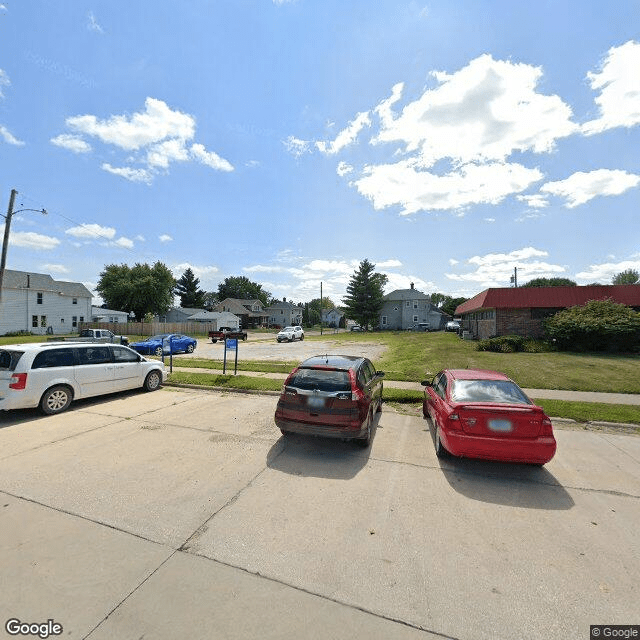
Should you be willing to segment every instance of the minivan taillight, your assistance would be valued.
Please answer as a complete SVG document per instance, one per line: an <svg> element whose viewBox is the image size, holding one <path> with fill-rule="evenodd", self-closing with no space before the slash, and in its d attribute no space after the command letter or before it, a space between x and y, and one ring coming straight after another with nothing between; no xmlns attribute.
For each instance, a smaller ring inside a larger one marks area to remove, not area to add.
<svg viewBox="0 0 640 640"><path fill-rule="evenodd" d="M19 390L24 390L26 387L27 373L14 373L11 377L11 381L8 388Z"/></svg>

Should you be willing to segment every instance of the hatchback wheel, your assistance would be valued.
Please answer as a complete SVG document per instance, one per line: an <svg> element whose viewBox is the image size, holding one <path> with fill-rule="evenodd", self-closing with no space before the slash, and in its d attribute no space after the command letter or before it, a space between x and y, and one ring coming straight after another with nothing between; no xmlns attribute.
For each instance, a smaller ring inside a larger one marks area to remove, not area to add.
<svg viewBox="0 0 640 640"><path fill-rule="evenodd" d="M145 390L150 392L156 390L160 387L161 381L161 375L159 371L153 370L146 376L145 381L143 386Z"/></svg>
<svg viewBox="0 0 640 640"><path fill-rule="evenodd" d="M58 385L47 390L42 396L40 404L41 409L45 414L50 415L60 413L67 409L72 400L72 393L70 388L62 385Z"/></svg>

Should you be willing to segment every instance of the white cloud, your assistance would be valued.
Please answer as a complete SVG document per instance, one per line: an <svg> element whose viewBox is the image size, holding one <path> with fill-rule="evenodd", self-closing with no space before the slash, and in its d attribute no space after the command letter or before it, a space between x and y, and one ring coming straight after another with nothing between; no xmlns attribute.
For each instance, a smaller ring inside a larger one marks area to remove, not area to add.
<svg viewBox="0 0 640 640"><path fill-rule="evenodd" d="M454 266L460 263L459 262L459 261L455 259L449 259L448 261L450 266Z"/></svg>
<svg viewBox="0 0 640 640"><path fill-rule="evenodd" d="M90 224L85 224L67 229L65 233L77 238L90 239L99 239L97 238L112 240L116 234L116 230L111 227L107 227L94 223Z"/></svg>
<svg viewBox="0 0 640 640"><path fill-rule="evenodd" d="M613 170L602 169L589 172L576 172L565 180L545 183L541 188L542 192L565 198L567 208L573 208L585 203L598 196L606 196L619 195L640 184L640 176L620 170Z"/></svg>
<svg viewBox="0 0 640 640"><path fill-rule="evenodd" d="M290 135L283 143L288 152L295 157L298 158L310 151L308 142L294 137Z"/></svg>
<svg viewBox="0 0 640 640"><path fill-rule="evenodd" d="M439 85L435 88L426 90L421 97L406 106L398 118L394 118L387 107L380 106L378 111L384 114L383 127L376 139L377 142L400 142L405 144L407 151L418 153L423 166L430 166L439 159L449 158L462 163L473 161L503 161L515 151L550 152L554 147L555 141L576 131L577 127L571 120L571 109L557 96L540 94L536 88L542 76L541 68L528 65L496 60L489 55L481 55L456 73L432 72ZM397 101L401 86L396 84L391 101Z"/></svg>
<svg viewBox="0 0 640 640"><path fill-rule="evenodd" d="M125 237L121 237L111 243L112 246L115 246L128 249L132 249L134 246L134 242L130 239Z"/></svg>
<svg viewBox="0 0 640 640"><path fill-rule="evenodd" d="M131 114L113 115L104 119L89 114L70 117L64 121L71 133L62 134L52 139L52 143L76 152L87 152L92 149L84 137L92 137L105 144L114 146L118 151L131 152L121 159L127 166L114 166L110 163L102 163L102 169L133 182L150 184L158 173L167 171L172 162L196 161L219 171L232 171L233 167L229 162L215 153L205 149L204 145L193 142L196 129L195 116L171 108L162 100L146 97L144 110Z"/></svg>
<svg viewBox="0 0 640 640"><path fill-rule="evenodd" d="M150 184L153 179L153 173L145 169L138 169L130 167L114 167L108 163L103 163L101 168L109 173L122 177L132 182L138 182Z"/></svg>
<svg viewBox="0 0 640 640"><path fill-rule="evenodd" d="M91 145L79 137L71 134L61 134L56 137L51 139L50 142L55 145L69 150L75 153L89 153L92 149Z"/></svg>
<svg viewBox="0 0 640 640"><path fill-rule="evenodd" d="M9 241L11 246L21 247L36 250L51 250L55 248L60 244L60 240L56 238L33 232L12 232Z"/></svg>
<svg viewBox="0 0 640 640"><path fill-rule="evenodd" d="M0 138L4 139L6 143L16 146L24 146L25 144L24 142L16 138L7 128L0 124Z"/></svg>
<svg viewBox="0 0 640 640"><path fill-rule="evenodd" d="M519 281L523 282L538 277L555 277L565 273L565 267L548 263L537 259L548 256L548 252L536 249L531 246L508 253L494 253L481 256L472 256L465 263L477 268L473 271L461 274L448 273L444 274L449 280L475 283L483 288L494 287L510 287L510 280L514 273L514 268L518 268Z"/></svg>
<svg viewBox="0 0 640 640"><path fill-rule="evenodd" d="M599 282L603 284L611 284L612 278L620 272L632 269L640 272L640 255L635 259L622 261L615 263L604 263L589 266L586 270L576 274L576 278L579 282L584 284L594 282Z"/></svg>
<svg viewBox="0 0 640 640"><path fill-rule="evenodd" d="M353 171L353 166L341 160L338 164L336 171L338 175L342 177L343 176Z"/></svg>
<svg viewBox="0 0 640 640"><path fill-rule="evenodd" d="M420 169L414 161L405 160L394 164L367 166L363 172L363 177L354 182L359 192L372 201L375 209L381 209L394 205L403 206L402 214L408 214L423 210L444 210L461 209L474 204L498 204L507 196L527 189L531 184L542 179L543 175L538 169L529 169L520 164L468 164L460 167L445 175L439 175Z"/></svg>
<svg viewBox="0 0 640 640"><path fill-rule="evenodd" d="M353 143L362 129L367 126L371 126L371 120L368 112L363 112L358 114L354 120L350 122L348 126L342 131L337 136L332 142L321 141L316 143L316 147L323 153L329 155L335 154Z"/></svg>
<svg viewBox="0 0 640 640"><path fill-rule="evenodd" d="M103 34L104 30L100 24L97 21L93 13L89 11L88 18L88 23L87 27L88 29L97 33Z"/></svg>
<svg viewBox="0 0 640 640"><path fill-rule="evenodd" d="M609 50L599 72L586 74L593 91L600 90L600 94L595 99L601 116L582 125L582 131L587 135L596 134L615 127L631 127L640 123L640 43L631 40L619 47L614 47Z"/></svg>
<svg viewBox="0 0 640 640"><path fill-rule="evenodd" d="M9 77L4 70L0 69L0 99L4 97L3 91L2 88L4 86L10 86L11 83Z"/></svg>
<svg viewBox="0 0 640 640"><path fill-rule="evenodd" d="M166 234L161 234L163 235L158 236L158 238L161 243L165 243L173 241L173 239L170 235Z"/></svg>
<svg viewBox="0 0 640 640"><path fill-rule="evenodd" d="M376 269L382 269L397 268L402 266L402 262L396 259L391 259L381 262L375 263Z"/></svg>
<svg viewBox="0 0 640 640"><path fill-rule="evenodd" d="M80 115L67 118L66 122L67 126L78 133L93 136L105 143L111 144L128 151L137 150L148 145L155 144L167 139L176 138L186 140L192 139L195 133L195 120L191 115L170 109L166 103L160 100L148 97L145 101L145 111L136 113L131 116L123 115L115 115L102 121L93 115Z"/></svg>
<svg viewBox="0 0 640 640"><path fill-rule="evenodd" d="M534 209L538 209L547 207L549 203L547 199L543 195L537 194L532 195L518 195L517 200L525 203L529 207Z"/></svg>
<svg viewBox="0 0 640 640"><path fill-rule="evenodd" d="M41 269L47 272L54 273L66 274L71 271L65 266L61 264L52 264L48 263L41 265Z"/></svg>
<svg viewBox="0 0 640 640"><path fill-rule="evenodd" d="M229 172L234 170L234 167L225 159L213 152L208 152L202 144L193 144L191 147L191 156L203 164L217 170Z"/></svg>

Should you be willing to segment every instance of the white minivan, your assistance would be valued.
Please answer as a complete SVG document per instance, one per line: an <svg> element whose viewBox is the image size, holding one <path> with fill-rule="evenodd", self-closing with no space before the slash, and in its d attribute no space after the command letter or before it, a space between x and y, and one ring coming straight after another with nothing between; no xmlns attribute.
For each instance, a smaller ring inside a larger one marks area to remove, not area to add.
<svg viewBox="0 0 640 640"><path fill-rule="evenodd" d="M49 342L8 345L0 347L0 410L40 407L45 414L57 414L67 409L72 400L138 388L153 392L166 380L167 374L163 363L155 360L148 360L132 349L122 345L94 343L69 343Z"/></svg>

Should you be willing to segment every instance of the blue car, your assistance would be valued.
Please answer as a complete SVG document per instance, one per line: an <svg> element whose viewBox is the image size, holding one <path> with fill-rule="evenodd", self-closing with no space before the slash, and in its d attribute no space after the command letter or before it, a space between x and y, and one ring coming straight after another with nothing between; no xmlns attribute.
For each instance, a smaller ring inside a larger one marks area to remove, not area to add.
<svg viewBox="0 0 640 640"><path fill-rule="evenodd" d="M182 352L191 353L195 350L198 341L186 335L178 334L161 334L153 336L144 341L130 344L129 346L141 354L161 356L165 354Z"/></svg>

